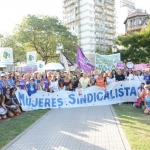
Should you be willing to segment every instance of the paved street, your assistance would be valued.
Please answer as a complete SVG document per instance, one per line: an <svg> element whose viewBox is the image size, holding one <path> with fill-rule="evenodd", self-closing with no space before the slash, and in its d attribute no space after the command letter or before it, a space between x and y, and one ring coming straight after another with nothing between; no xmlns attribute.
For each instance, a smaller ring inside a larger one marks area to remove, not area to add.
<svg viewBox="0 0 150 150"><path fill-rule="evenodd" d="M94 107L73 108L65 109L58 109L49 111L43 118L38 121L27 130L18 137L12 142L2 149L11 150L130 150L128 143L120 126L114 118L114 114L115 115L111 106L96 106Z"/></svg>

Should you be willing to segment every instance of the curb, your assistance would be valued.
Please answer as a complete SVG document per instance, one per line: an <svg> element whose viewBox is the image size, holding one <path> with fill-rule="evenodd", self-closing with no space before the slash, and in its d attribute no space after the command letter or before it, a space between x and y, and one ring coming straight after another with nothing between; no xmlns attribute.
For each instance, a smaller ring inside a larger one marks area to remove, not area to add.
<svg viewBox="0 0 150 150"><path fill-rule="evenodd" d="M8 148L16 141L21 137L27 132L31 129L45 117L52 111L54 111L52 109L50 110L39 119L34 123L26 129L16 137L6 145L1 149L0 150L6 150Z"/></svg>
<svg viewBox="0 0 150 150"><path fill-rule="evenodd" d="M124 146L126 150L131 150L131 148L127 139L126 138L125 133L124 133L119 120L117 115L115 111L114 110L113 106L111 105L110 107L113 115L118 129L121 136L121 138L123 142Z"/></svg>

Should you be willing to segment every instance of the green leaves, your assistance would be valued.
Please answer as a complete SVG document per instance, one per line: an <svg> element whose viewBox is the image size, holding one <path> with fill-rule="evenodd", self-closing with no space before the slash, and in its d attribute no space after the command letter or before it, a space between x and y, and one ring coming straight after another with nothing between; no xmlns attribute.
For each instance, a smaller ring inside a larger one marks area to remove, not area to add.
<svg viewBox="0 0 150 150"><path fill-rule="evenodd" d="M15 28L13 35L7 37L7 39L4 45L8 47L8 46L13 48L15 52L15 60L17 61L21 61L23 56L23 59L26 59L26 55L25 57L27 51L36 51L38 55L38 59L41 59L47 63L48 62L53 62L58 61L59 55L56 54L57 45L58 45L62 44L64 48L64 54L65 54L73 61L75 61L75 55L77 48L77 37L72 34L72 33L68 31L68 29L64 26L62 24L58 19L54 17L44 16L28 15L23 19L22 23Z"/></svg>
<svg viewBox="0 0 150 150"><path fill-rule="evenodd" d="M150 58L150 21L147 26L148 27L143 28L140 32L136 32L119 36L118 37L116 41L116 44L124 47L124 50L118 50L121 54L121 60L125 62L130 61L132 61L134 63L148 63Z"/></svg>

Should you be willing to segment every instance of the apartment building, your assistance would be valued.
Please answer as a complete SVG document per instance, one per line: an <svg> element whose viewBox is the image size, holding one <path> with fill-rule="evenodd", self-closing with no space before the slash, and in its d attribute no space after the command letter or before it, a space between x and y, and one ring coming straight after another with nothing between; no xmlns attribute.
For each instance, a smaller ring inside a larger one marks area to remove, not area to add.
<svg viewBox="0 0 150 150"><path fill-rule="evenodd" d="M128 16L129 15L135 12L136 11L135 6L135 4L133 0L115 0L116 14L116 36L118 35L125 34L125 26L124 22Z"/></svg>
<svg viewBox="0 0 150 150"><path fill-rule="evenodd" d="M115 22L116 24L115 15L115 0L64 0L63 3L63 22L70 30L73 33L78 36L78 43L82 49L87 58L91 61L92 64L94 64L94 56L97 46L102 54L108 47L113 45L113 41L116 34L116 27Z"/></svg>

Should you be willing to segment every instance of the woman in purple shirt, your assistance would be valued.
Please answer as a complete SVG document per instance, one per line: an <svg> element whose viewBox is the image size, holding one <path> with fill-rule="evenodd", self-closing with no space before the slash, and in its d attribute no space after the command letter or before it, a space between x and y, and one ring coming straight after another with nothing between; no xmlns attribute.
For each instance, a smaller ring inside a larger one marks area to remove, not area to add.
<svg viewBox="0 0 150 150"><path fill-rule="evenodd" d="M49 81L46 74L44 73L42 73L42 78L44 79L45 87L48 91L49 88Z"/></svg>

